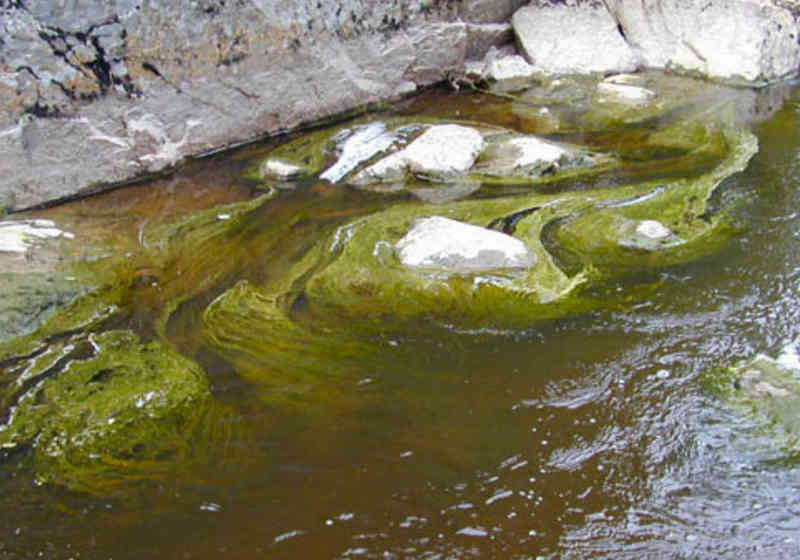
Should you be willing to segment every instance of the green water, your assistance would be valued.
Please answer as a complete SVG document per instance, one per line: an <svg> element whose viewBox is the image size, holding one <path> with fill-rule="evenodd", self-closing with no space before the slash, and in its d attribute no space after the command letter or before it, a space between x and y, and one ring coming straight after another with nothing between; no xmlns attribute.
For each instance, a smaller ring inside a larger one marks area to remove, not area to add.
<svg viewBox="0 0 800 560"><path fill-rule="evenodd" d="M750 418L738 415L706 393L699 377L706 371L763 352L774 355L800 336L799 129L798 94L762 92L759 107L775 106L767 121L750 123L760 148L743 173L727 178L711 203L727 208L725 240L667 266L641 265L605 276L582 293L581 303L549 318L513 324L447 321L442 313L415 315L397 323L385 315L364 317L298 297L290 302L288 324L266 300L309 253L351 220L422 203L406 192L374 193L312 180L267 196L242 176L252 161L274 148L273 143L194 163L169 178L49 210L45 215L80 236L95 273L106 261L127 287L118 312L101 329L131 329L144 342L157 341L196 362L206 374L215 406L155 473L126 480L124 473L101 488L74 489L37 477L26 450L6 451L1 466L0 558L638 558L795 558L800 552L800 475L792 455ZM565 126L547 137L606 150L617 141L627 165L588 180L571 180L542 188L547 196L706 173L720 158L681 152L646 153L638 128L660 126L648 116L642 125ZM531 133L547 133L542 124L519 118L505 99L433 92L393 111L392 117L422 116L479 121ZM493 186L472 194L472 200L529 195L515 187L499 192Z"/></svg>

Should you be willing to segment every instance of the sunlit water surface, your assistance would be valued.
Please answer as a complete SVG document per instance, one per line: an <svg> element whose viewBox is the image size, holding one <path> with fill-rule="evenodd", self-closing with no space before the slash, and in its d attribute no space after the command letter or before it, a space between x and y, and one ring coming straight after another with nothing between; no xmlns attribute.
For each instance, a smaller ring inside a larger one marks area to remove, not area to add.
<svg viewBox="0 0 800 560"><path fill-rule="evenodd" d="M718 253L688 265L661 270L658 292L618 310L535 324L523 332L460 332L429 325L383 339L385 361L339 379L337 387L350 400L301 421L261 404L229 366L203 354L193 339L198 312L215 294L190 302L170 321L169 335L207 368L219 398L236 406L257 437L232 444L247 446L251 461L221 466L190 481L179 479L147 487L130 500L106 501L35 486L21 474L3 475L0 505L0 558L194 559L311 558L800 558L800 470L779 447L761 437L757 426L731 412L704 392L699 377L703 371L763 352L774 354L800 336L800 121L796 94L773 119L756 127L761 149L745 173L730 180L729 188L750 195L736 216L744 231ZM192 165L174 176L42 213L78 230L85 216L93 216L83 235L102 237L105 226L128 227L132 236L143 223L196 208L248 198L250 190L238 182L241 160L219 157ZM340 207L342 222L360 205L385 206L392 201L319 185L284 194L260 215L266 220L319 199L321 212ZM616 297L644 279L633 278L607 286L608 297ZM241 277L264 273L242 268Z"/></svg>

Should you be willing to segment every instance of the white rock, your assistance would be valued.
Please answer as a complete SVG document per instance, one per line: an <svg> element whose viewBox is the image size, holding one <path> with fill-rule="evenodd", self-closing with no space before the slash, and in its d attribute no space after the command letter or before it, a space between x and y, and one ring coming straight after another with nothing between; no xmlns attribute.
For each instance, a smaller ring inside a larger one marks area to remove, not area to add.
<svg viewBox="0 0 800 560"><path fill-rule="evenodd" d="M650 0L635 2L624 0L607 0L606 4L624 31L627 41L633 45L645 66L702 74L709 77L738 82L772 81L796 74L800 50L797 38L798 26L785 2L770 0L729 0L718 2L699 0L668 1Z"/></svg>
<svg viewBox="0 0 800 560"><path fill-rule="evenodd" d="M543 163L556 163L564 156L569 155L566 150L554 144L547 142L535 137L528 136L510 139L508 143L519 150L520 154L514 164L514 167L521 167Z"/></svg>
<svg viewBox="0 0 800 560"><path fill-rule="evenodd" d="M637 234L653 240L660 240L668 238L672 235L672 232L660 222L655 220L643 220L637 225L636 230Z"/></svg>
<svg viewBox="0 0 800 560"><path fill-rule="evenodd" d="M472 166L486 144L480 132L472 128L458 125L436 125L429 128L404 149L380 160L360 173L353 181L364 182L370 179L384 180L400 178L408 171L425 175L443 176L465 174Z"/></svg>
<svg viewBox="0 0 800 560"><path fill-rule="evenodd" d="M464 173L470 169L485 146L483 138L480 132L472 128L458 125L439 125L430 128L403 150L402 154L412 172L441 174Z"/></svg>
<svg viewBox="0 0 800 560"><path fill-rule="evenodd" d="M634 86L639 86L641 87L645 85L646 81L642 76L635 74L615 74L604 79L603 82L607 83Z"/></svg>
<svg viewBox="0 0 800 560"><path fill-rule="evenodd" d="M616 21L601 3L585 3L577 6L557 5L523 7L514 14L512 21L516 37L523 53L537 69L553 74L627 72L637 69L637 57L618 30Z"/></svg>
<svg viewBox="0 0 800 560"><path fill-rule="evenodd" d="M359 128L341 144L341 154L337 162L320 175L321 179L337 182L361 164L379 153L389 149L397 139L397 135L392 132L387 132L385 124L380 122L374 122Z"/></svg>
<svg viewBox="0 0 800 560"><path fill-rule="evenodd" d="M649 101L657 96L654 92L645 88L637 86L604 81L597 85L597 90L600 94L613 97L615 100L627 102L642 103Z"/></svg>
<svg viewBox="0 0 800 560"><path fill-rule="evenodd" d="M512 55L492 59L487 61L482 72L486 78L497 81L524 79L532 77L537 70L532 66L520 55Z"/></svg>
<svg viewBox="0 0 800 560"><path fill-rule="evenodd" d="M276 158L270 158L262 163L260 170L260 175L264 178L274 178L280 180L290 180L303 174L307 171L306 168L290 162Z"/></svg>
<svg viewBox="0 0 800 560"><path fill-rule="evenodd" d="M24 253L34 244L36 240L43 240L51 238L65 237L70 239L74 237L71 233L63 231L55 227L53 222L48 220L33 220L29 221L14 221L0 222L0 252L20 253Z"/></svg>
<svg viewBox="0 0 800 560"><path fill-rule="evenodd" d="M503 268L529 268L535 264L536 258L521 241L503 233L438 216L434 216L417 220L406 236L397 243L396 248L399 259L406 266L413 268L426 268L457 272L482 271Z"/></svg>

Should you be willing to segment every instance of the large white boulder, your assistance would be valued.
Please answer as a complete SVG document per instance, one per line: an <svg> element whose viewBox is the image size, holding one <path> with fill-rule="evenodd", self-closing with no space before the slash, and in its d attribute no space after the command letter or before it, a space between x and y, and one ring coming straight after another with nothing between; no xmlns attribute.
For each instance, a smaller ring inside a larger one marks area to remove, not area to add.
<svg viewBox="0 0 800 560"><path fill-rule="evenodd" d="M407 234L396 245L397 256L404 265L412 268L435 269L456 272L472 272L506 268L530 268L536 263L536 256L519 240L503 233L439 216L434 216L417 220Z"/></svg>
<svg viewBox="0 0 800 560"><path fill-rule="evenodd" d="M554 74L614 73L634 71L637 67L637 59L633 51L619 32L616 20L601 3L572 3L565 5L532 5L519 9L512 18L515 35L524 54L537 69Z"/></svg>
<svg viewBox="0 0 800 560"><path fill-rule="evenodd" d="M574 0L558 3L540 0L517 11L513 17L514 30L524 54L536 67L553 74L626 72L639 68L661 69L708 77L730 83L755 84L780 80L797 74L800 61L799 25L790 8L791 3L778 0L721 0L713 3L703 0L608 0L601 2Z"/></svg>
<svg viewBox="0 0 800 560"><path fill-rule="evenodd" d="M790 11L774 0L729 0L714 2L695 0L644 0L637 2L610 0L606 3L622 29L628 42L636 51L645 66L700 74L725 81L744 82L774 81L795 74L800 60L800 45L798 41L798 25Z"/></svg>

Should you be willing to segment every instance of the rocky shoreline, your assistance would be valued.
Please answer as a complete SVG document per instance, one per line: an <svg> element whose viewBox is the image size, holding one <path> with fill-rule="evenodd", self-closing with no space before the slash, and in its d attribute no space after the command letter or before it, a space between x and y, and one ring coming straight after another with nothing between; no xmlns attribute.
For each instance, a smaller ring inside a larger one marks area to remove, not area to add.
<svg viewBox="0 0 800 560"><path fill-rule="evenodd" d="M504 46L512 53L514 35L527 64L478 64L487 77L502 75L502 68L531 73L614 73L654 68L752 86L795 77L800 59L798 4L779 0L741 0L720 6L699 2L620 2L524 0L435 0L315 2L310 0L231 2L211 0L188 0L162 5L123 0L112 5L29 0L0 3L0 106L0 207L11 213L80 196L166 170L186 160L414 93L419 88L447 80L459 84L492 47Z"/></svg>

